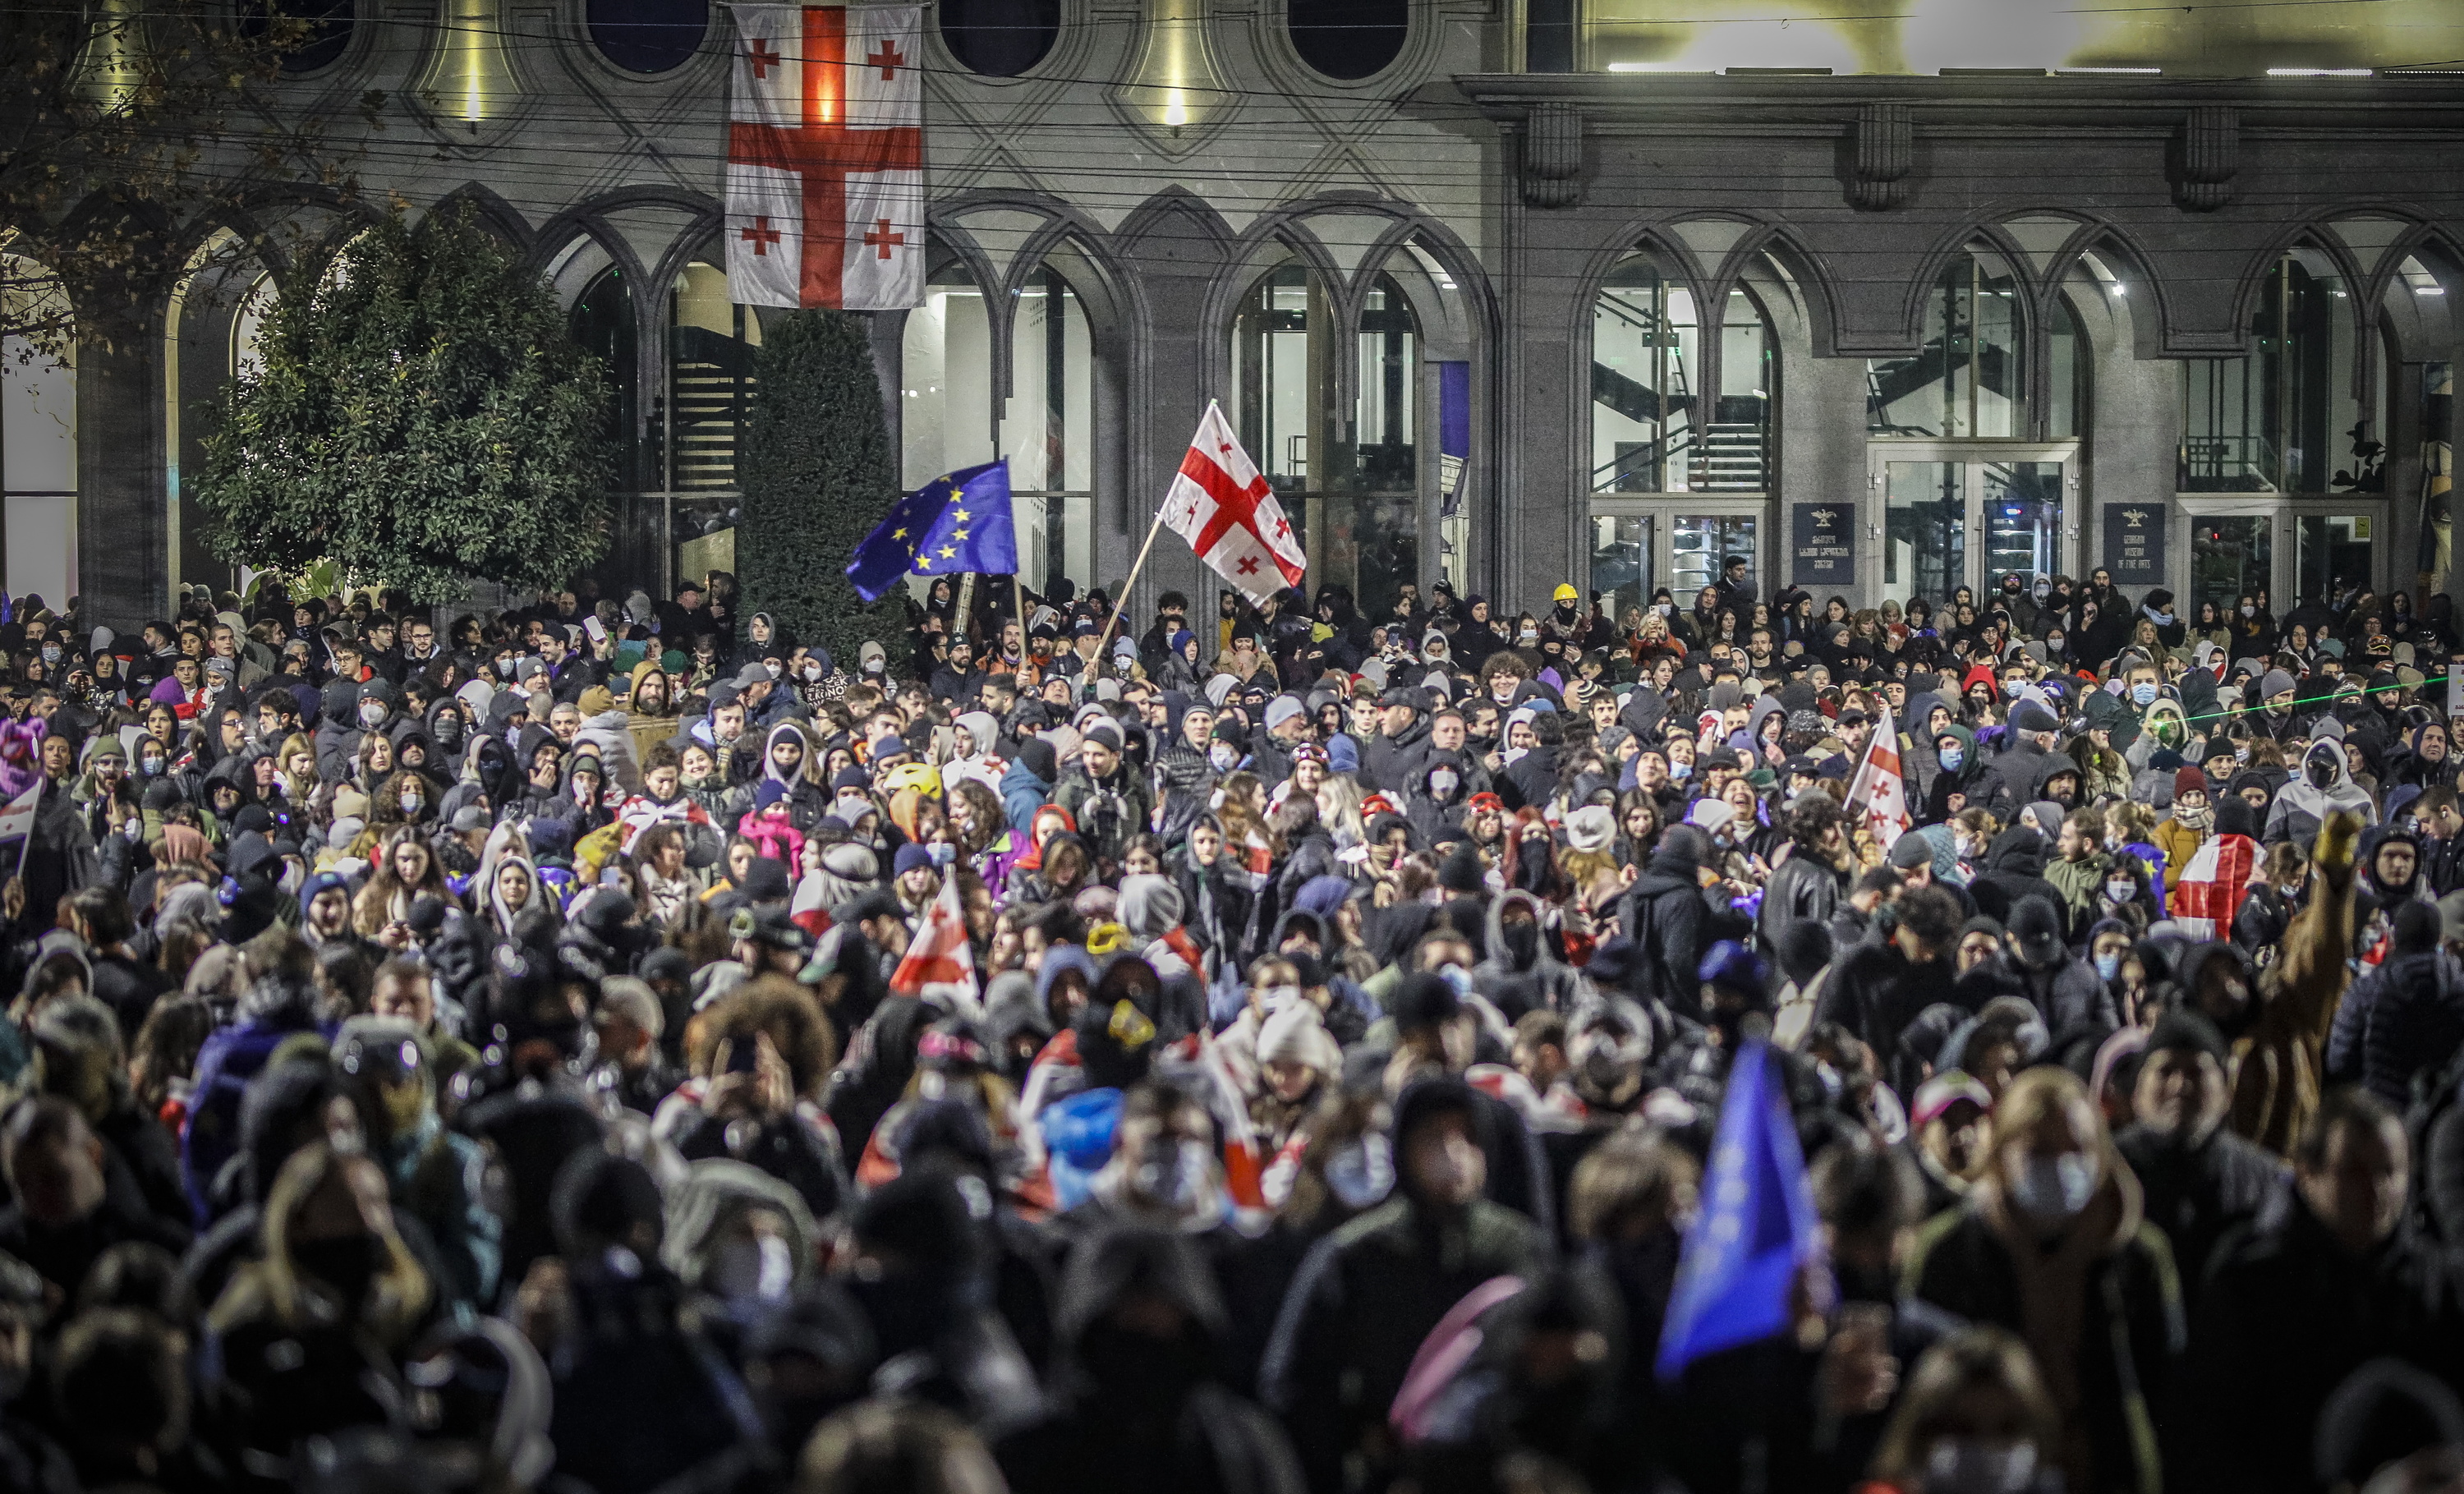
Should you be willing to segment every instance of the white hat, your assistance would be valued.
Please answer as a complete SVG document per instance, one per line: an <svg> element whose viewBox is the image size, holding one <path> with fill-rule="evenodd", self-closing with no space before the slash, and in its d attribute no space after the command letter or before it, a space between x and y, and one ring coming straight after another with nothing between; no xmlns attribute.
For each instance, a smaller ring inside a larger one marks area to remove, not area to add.
<svg viewBox="0 0 2464 1494"><path fill-rule="evenodd" d="M1287 1002L1262 1022L1257 1042L1257 1057L1261 1065L1277 1061L1306 1063L1328 1074L1338 1070L1343 1063L1340 1048L1325 1029L1317 1007L1306 1000Z"/></svg>
<svg viewBox="0 0 2464 1494"><path fill-rule="evenodd" d="M1576 808L1564 817L1564 828L1570 848L1580 851L1595 851L1604 849L1612 843L1616 827L1615 817L1607 806L1593 804Z"/></svg>

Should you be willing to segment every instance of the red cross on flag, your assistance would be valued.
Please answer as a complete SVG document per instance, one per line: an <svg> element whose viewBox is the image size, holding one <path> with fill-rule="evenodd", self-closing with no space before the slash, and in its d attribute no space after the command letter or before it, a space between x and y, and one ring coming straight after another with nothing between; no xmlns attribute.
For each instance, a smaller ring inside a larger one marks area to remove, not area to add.
<svg viewBox="0 0 2464 1494"><path fill-rule="evenodd" d="M1847 808L1853 824L1861 824L1872 833L1877 844L1887 851L1912 824L1898 747L1899 738L1887 706L1883 708L1880 721L1875 725L1866 754L1847 790Z"/></svg>
<svg viewBox="0 0 2464 1494"><path fill-rule="evenodd" d="M729 131L725 236L731 297L742 304L871 311L921 305L924 281L919 7L738 5Z"/></svg>
<svg viewBox="0 0 2464 1494"><path fill-rule="evenodd" d="M1255 603L1263 604L1273 593L1301 583L1308 565L1302 546L1266 480L1245 454L1216 402L1211 402L1166 497L1158 521L1188 540L1198 557Z"/></svg>

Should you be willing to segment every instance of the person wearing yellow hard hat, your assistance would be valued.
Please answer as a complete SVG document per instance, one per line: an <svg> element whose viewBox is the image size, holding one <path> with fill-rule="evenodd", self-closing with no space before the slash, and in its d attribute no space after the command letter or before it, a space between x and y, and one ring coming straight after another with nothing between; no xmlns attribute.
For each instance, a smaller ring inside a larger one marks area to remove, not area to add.
<svg viewBox="0 0 2464 1494"><path fill-rule="evenodd" d="M1555 641L1577 656L1595 645L1594 635L1595 630L1604 635L1614 630L1606 620L1587 613L1582 604L1581 595L1572 583L1560 583L1552 595L1552 608L1541 622L1541 642Z"/></svg>

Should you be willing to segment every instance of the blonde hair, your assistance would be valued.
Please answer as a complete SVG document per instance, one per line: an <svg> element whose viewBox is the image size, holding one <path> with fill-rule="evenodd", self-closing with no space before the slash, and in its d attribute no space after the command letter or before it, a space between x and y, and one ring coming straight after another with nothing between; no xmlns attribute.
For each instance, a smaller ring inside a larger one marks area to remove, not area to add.
<svg viewBox="0 0 2464 1494"><path fill-rule="evenodd" d="M389 1213L366 1209L362 1194L363 1186L382 1197L389 1188L382 1171L364 1153L338 1152L329 1141L319 1140L294 1153L279 1172L266 1200L259 1224L261 1257L236 1275L209 1313L209 1323L219 1333L260 1314L290 1329L311 1327L357 1309L361 1323L387 1346L398 1346L422 1320L432 1298L432 1284L393 1227ZM360 1304L338 1304L324 1284L301 1277L290 1254L297 1218L324 1187L337 1184L351 1192L363 1222L376 1220L369 1232L378 1244L382 1264L370 1282L369 1296Z"/></svg>

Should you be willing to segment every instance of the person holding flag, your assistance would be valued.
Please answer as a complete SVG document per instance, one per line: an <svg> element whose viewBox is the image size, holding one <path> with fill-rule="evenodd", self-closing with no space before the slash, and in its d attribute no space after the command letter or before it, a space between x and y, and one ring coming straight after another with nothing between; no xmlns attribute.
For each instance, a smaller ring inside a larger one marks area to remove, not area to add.
<svg viewBox="0 0 2464 1494"><path fill-rule="evenodd" d="M1848 787L1845 807L1853 823L1866 830L1886 853L1912 824L1899 749L1900 740L1887 705L1882 705L1881 719L1872 732L1862 761Z"/></svg>

